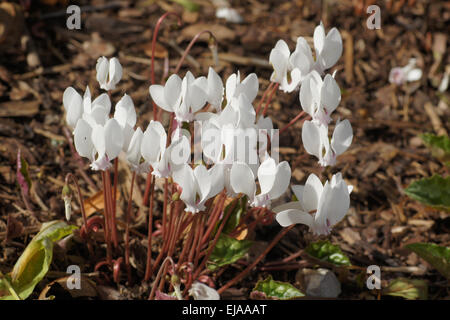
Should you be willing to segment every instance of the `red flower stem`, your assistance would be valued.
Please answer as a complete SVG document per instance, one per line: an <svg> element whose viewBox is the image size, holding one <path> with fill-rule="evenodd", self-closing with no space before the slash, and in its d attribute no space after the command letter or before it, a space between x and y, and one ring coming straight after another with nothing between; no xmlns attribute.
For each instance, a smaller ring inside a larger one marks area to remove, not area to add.
<svg viewBox="0 0 450 320"><path fill-rule="evenodd" d="M280 135L296 122L305 114L305 111L302 111L293 119L285 126L279 131L279 135Z"/></svg>
<svg viewBox="0 0 450 320"><path fill-rule="evenodd" d="M168 180L169 179L165 178L164 189L164 195L163 208L162 227L162 235L163 239L166 239L167 234L166 230L167 226L166 227L167 219L167 212L168 194Z"/></svg>
<svg viewBox="0 0 450 320"><path fill-rule="evenodd" d="M181 19L177 13L173 12L168 12L164 14L163 14L158 20L153 33L152 46L151 68L151 85L155 84L154 64L156 43L158 33L162 23L165 19L168 16L173 15L177 17L178 19L178 24L180 27L181 23ZM157 121L157 111L155 102L153 100L153 119Z"/></svg>
<svg viewBox="0 0 450 320"><path fill-rule="evenodd" d="M183 246L182 250L178 259L178 265L180 268L184 261L185 255L187 254L188 248L189 248L193 247L192 242L196 234L195 230L197 229L197 224L198 226L200 216L199 215L195 215L193 221L191 225L191 230L190 230L187 238Z"/></svg>
<svg viewBox="0 0 450 320"><path fill-rule="evenodd" d="M149 210L148 231L148 244L147 253L146 270L145 274L144 281L149 281L152 274L151 256L152 250L152 236L153 214L154 202L155 184L155 180L153 176L151 183L152 187L151 188L150 203Z"/></svg>
<svg viewBox="0 0 450 320"><path fill-rule="evenodd" d="M196 270L193 276L193 280L197 279L201 272L205 266L216 245L218 240L227 221L234 209L235 204L234 206L229 207L226 214L221 223L217 231L214 239L206 255L202 261L200 265ZM238 198L234 203L236 204L238 200Z"/></svg>
<svg viewBox="0 0 450 320"><path fill-rule="evenodd" d="M267 94L271 89L274 84L274 82L270 82L269 86L268 86L264 92L262 97L258 104L258 106L256 110L256 116L258 115L264 101Z"/></svg>
<svg viewBox="0 0 450 320"><path fill-rule="evenodd" d="M106 192L107 194L106 188L106 184L105 171L101 171L102 177L103 188L104 208L104 214L105 224L104 222L105 237L107 248L107 263L110 265L112 263L111 244L110 234L109 217L108 208L106 198Z"/></svg>
<svg viewBox="0 0 450 320"><path fill-rule="evenodd" d="M117 196L118 176L118 158L114 158L114 183L112 197L112 218L113 230L113 234L115 238L114 246L117 248L118 247L117 226L117 221L116 223L117 218L116 214L117 208Z"/></svg>
<svg viewBox="0 0 450 320"><path fill-rule="evenodd" d="M211 222L208 221L208 228L202 238L200 242L200 246L201 245L205 244L211 234L211 233L215 227L217 222L219 219L222 211L226 197L226 195L224 195L220 200L217 205L214 209L213 213L211 216Z"/></svg>
<svg viewBox="0 0 450 320"><path fill-rule="evenodd" d="M109 206L109 215L110 227L113 244L115 249L117 249L118 245L117 227L115 218L114 213L113 205L112 190L111 178L109 169L106 170L107 193L107 202Z"/></svg>
<svg viewBox="0 0 450 320"><path fill-rule="evenodd" d="M256 258L254 262L236 276L219 289L216 291L220 294L233 285L244 278L267 254L291 229L296 225L294 224L281 230L278 235L274 238L267 248Z"/></svg>
<svg viewBox="0 0 450 320"><path fill-rule="evenodd" d="M215 43L217 43L217 41L215 37L212 32L208 30L204 30L196 34L189 44L187 48L186 48L175 69L174 74L178 74L179 71L183 62L187 56L192 47L198 39L199 37L205 33L209 33L210 34L210 38L214 40Z"/></svg>
<svg viewBox="0 0 450 320"><path fill-rule="evenodd" d="M132 201L134 184L136 175L136 171L133 171L131 185L129 198L126 216L126 220L125 239L125 264L127 269L128 283L131 284L131 270L129 258L130 254L129 243L129 230L131 214Z"/></svg>
<svg viewBox="0 0 450 320"><path fill-rule="evenodd" d="M271 92L269 96L263 111L262 116L265 116L269 105L273 97L273 96L277 90L279 86L279 83L276 83Z"/></svg>

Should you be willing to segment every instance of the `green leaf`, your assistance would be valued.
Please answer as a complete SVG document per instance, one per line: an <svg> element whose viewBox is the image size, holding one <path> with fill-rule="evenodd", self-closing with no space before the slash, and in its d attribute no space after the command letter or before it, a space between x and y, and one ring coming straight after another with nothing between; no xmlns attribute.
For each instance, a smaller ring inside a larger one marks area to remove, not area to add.
<svg viewBox="0 0 450 320"><path fill-rule="evenodd" d="M331 244L329 240L321 240L314 243L312 243L306 248L306 252L313 257L317 258L323 261L326 261L333 264L340 266L350 266L351 264L349 258L340 250L339 246Z"/></svg>
<svg viewBox="0 0 450 320"><path fill-rule="evenodd" d="M440 209L450 210L450 177L444 178L438 175L435 175L430 178L424 178L419 180L412 183L405 189L405 193L410 197L426 205Z"/></svg>
<svg viewBox="0 0 450 320"><path fill-rule="evenodd" d="M215 247L210 257L210 263L208 266L209 269L213 271L220 267L233 263L243 257L247 252L251 246L252 242L248 240L238 240L224 234L220 235Z"/></svg>
<svg viewBox="0 0 450 320"><path fill-rule="evenodd" d="M427 299L428 291L428 286L426 281L422 280L411 279L403 278L398 278L391 281L388 286L382 292L384 295L397 296L405 298L410 300L419 299L423 300Z"/></svg>
<svg viewBox="0 0 450 320"><path fill-rule="evenodd" d="M26 299L33 291L35 287L44 277L47 273L52 260L53 250L53 243L72 233L77 227L69 225L62 221L54 221L43 224L40 231L27 246L22 254L17 261L10 275L5 276L10 278L11 281L0 278L0 292L4 292L7 284L6 281L8 281L14 290L21 299ZM9 300L14 299L13 295L1 295L0 300Z"/></svg>
<svg viewBox="0 0 450 320"><path fill-rule="evenodd" d="M422 140L424 141L427 146L431 148L432 154L434 157L444 162L449 161L450 161L450 141L449 137L442 135L444 136L437 136L433 134L429 134L428 133L421 135Z"/></svg>
<svg viewBox="0 0 450 320"><path fill-rule="evenodd" d="M262 296L266 298L285 300L295 298L302 297L306 296L302 292L289 283L277 281L273 280L271 275L267 279L258 281L255 287L252 291L253 296L259 296L263 294Z"/></svg>
<svg viewBox="0 0 450 320"><path fill-rule="evenodd" d="M406 247L414 252L429 263L441 273L445 277L450 280L450 247L445 247L430 243L415 243L413 244L406 245Z"/></svg>

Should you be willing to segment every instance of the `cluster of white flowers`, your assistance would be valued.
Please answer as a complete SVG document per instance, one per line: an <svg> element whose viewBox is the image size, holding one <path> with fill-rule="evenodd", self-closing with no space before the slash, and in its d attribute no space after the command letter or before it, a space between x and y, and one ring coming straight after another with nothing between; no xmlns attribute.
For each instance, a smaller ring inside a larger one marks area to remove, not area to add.
<svg viewBox="0 0 450 320"><path fill-rule="evenodd" d="M103 93L92 102L89 87L82 98L71 86L65 90L63 100L68 125L73 128L75 148L80 155L89 159L93 170L105 170L111 167L111 161L124 151L131 168L138 173L150 172L157 177L171 178L181 189L180 198L186 206L186 211L194 213L205 210L205 202L225 190L229 196L246 195L252 207L269 207L272 201L280 197L290 185L291 169L287 161L279 162L273 152L261 151L261 137L265 138L273 128L272 120L256 114L253 102L258 93L259 83L256 74L252 73L242 80L239 71L229 76L224 85L222 78L210 67L207 77L203 76L196 78L189 70L183 78L175 74L169 77L165 85L151 85L149 89L151 98L162 109L173 114L174 121L171 132L167 133L160 122L152 120L144 131L136 125L136 112L131 97L125 94L115 106L114 115L110 118L111 102L109 96ZM304 38L298 38L296 51L291 55L285 42L280 39L269 56L275 70L271 80L280 83L283 91L291 91L300 86L300 100L302 107L313 119L304 123L302 136L306 151L318 157L321 165L333 165L337 156L349 148L353 135L349 120L338 121L330 143L328 136L328 125L331 120L330 115L340 103L340 90L333 76L327 75L322 81L321 74L335 64L342 52L342 42L339 32L334 28L326 35L321 23L314 31L316 59L312 57L311 51ZM315 233L328 233L332 225L341 220L349 208L349 195L351 188L346 185L340 174L336 174L324 187L314 174L309 177L305 186L292 187L299 201L276 208L278 222L284 226L296 223L308 224ZM122 76L122 68L116 58L109 60L103 57L97 61L97 79L102 89L113 90ZM201 148L202 161L190 162L192 150L196 148L197 141ZM194 144L185 125L195 121L195 127L200 124L200 132L194 131ZM287 71L291 72L291 83L287 82Z"/></svg>
<svg viewBox="0 0 450 320"><path fill-rule="evenodd" d="M353 132L349 120L337 121L330 141L328 134L328 126L332 119L330 115L339 105L341 98L340 88L334 78L335 74L328 74L322 79L323 72L332 67L338 60L342 53L342 41L339 31L333 27L326 36L324 27L322 23L315 28L313 37L316 55L314 60L309 46L303 37L298 37L295 51L291 55L287 45L283 40L279 40L270 55L270 61L273 65L274 69L271 80L278 83L283 91L291 92L300 86L299 97L302 108L313 119L304 121L302 131L302 139L305 149L308 153L317 157L321 166L333 166L336 162L336 157L346 151L352 142ZM331 231L331 227L341 220L349 209L349 197L352 187L347 185L339 172L323 185L317 176L312 173L308 178L305 186L293 186L292 189L298 200L278 207L273 210L277 213L276 220L283 226L287 226L297 223L307 224L315 234L327 234ZM290 72L290 83L288 79L288 72Z"/></svg>

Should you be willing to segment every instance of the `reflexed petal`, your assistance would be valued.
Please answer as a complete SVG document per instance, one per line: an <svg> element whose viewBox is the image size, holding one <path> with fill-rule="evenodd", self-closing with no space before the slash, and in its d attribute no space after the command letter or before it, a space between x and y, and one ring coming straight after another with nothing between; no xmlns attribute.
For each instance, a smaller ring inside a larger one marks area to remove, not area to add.
<svg viewBox="0 0 450 320"><path fill-rule="evenodd" d="M316 52L316 57L318 57L321 53L323 50L325 42L325 30L322 22L320 22L320 24L315 28L313 36L315 50Z"/></svg>
<svg viewBox="0 0 450 320"><path fill-rule="evenodd" d="M341 98L341 94L340 89L336 81L331 75L327 74L324 79L323 85L321 89L321 103L323 107L327 110L327 114L328 116L336 109L340 102Z"/></svg>
<svg viewBox="0 0 450 320"><path fill-rule="evenodd" d="M311 228L313 226L314 222L313 216L303 211L292 209L288 209L277 214L276 216L276 220L281 226L285 227L289 226L293 224L303 224L307 225Z"/></svg>
<svg viewBox="0 0 450 320"><path fill-rule="evenodd" d="M233 73L227 78L226 85L226 94L227 104L229 104L234 95L238 81L240 81L235 73Z"/></svg>
<svg viewBox="0 0 450 320"><path fill-rule="evenodd" d="M324 45L319 57L318 61L323 70L328 69L334 65L338 61L342 54L343 47L342 46L342 40L341 36L339 32L336 28L332 28L326 36Z"/></svg>
<svg viewBox="0 0 450 320"><path fill-rule="evenodd" d="M277 167L277 170L275 182L272 187L269 194L269 198L272 200L279 198L286 190L288 187L290 183L291 175L291 169L288 162L286 161L282 161L284 162L279 163Z"/></svg>
<svg viewBox="0 0 450 320"><path fill-rule="evenodd" d="M275 182L277 170L277 166L274 159L272 158L268 158L262 163L258 169L257 175L261 190L261 194L266 194L270 192Z"/></svg>
<svg viewBox="0 0 450 320"><path fill-rule="evenodd" d="M107 58L103 56L103 57L98 58L96 65L96 69L97 75L96 73L96 78L99 83L101 88L103 88L106 84L108 76L109 66L109 62Z"/></svg>
<svg viewBox="0 0 450 320"><path fill-rule="evenodd" d="M300 201L295 201L291 202L285 203L274 208L271 210L275 213L280 213L280 212L292 209L302 211L304 211Z"/></svg>
<svg viewBox="0 0 450 320"><path fill-rule="evenodd" d="M347 212L349 208L350 203L350 199L347 186L345 181L341 180L335 187L331 187L331 183L329 186L329 191L326 195L324 189L324 196L326 196L322 205L319 209L320 209L320 217L316 217L316 222L318 222L325 218L324 223L328 224L331 227L343 219ZM328 219L328 221L325 220Z"/></svg>
<svg viewBox="0 0 450 320"><path fill-rule="evenodd" d="M164 87L160 85L151 85L149 89L150 94L152 98L156 104L157 105L164 110L168 112L174 112L173 106L169 105L165 100Z"/></svg>
<svg viewBox="0 0 450 320"><path fill-rule="evenodd" d="M90 91L89 86L86 86L86 89L83 98L83 107L84 113L91 113L91 95Z"/></svg>
<svg viewBox="0 0 450 320"><path fill-rule="evenodd" d="M110 59L109 64L109 80L108 84L110 88L111 89L115 89L115 85L121 80L122 76L122 67L117 58L114 57Z"/></svg>
<svg viewBox="0 0 450 320"><path fill-rule="evenodd" d="M353 137L353 133L351 125L348 120L343 120L345 121L338 122L334 130L331 142L331 148L335 151L336 155L339 155L346 151L351 144Z"/></svg>
<svg viewBox="0 0 450 320"><path fill-rule="evenodd" d="M129 147L127 151L127 160L132 164L136 166L139 165L141 157L141 145L143 138L143 133L140 127L138 127L134 133L129 144Z"/></svg>
<svg viewBox="0 0 450 320"><path fill-rule="evenodd" d="M246 95L250 103L252 103L256 97L258 93L259 88L259 84L257 76L255 73L252 73L246 77L242 82L243 93Z"/></svg>
<svg viewBox="0 0 450 320"><path fill-rule="evenodd" d="M275 49L280 51L284 56L286 60L288 59L290 55L290 51L288 46L286 42L285 41L280 39L281 40L278 40L274 48Z"/></svg>
<svg viewBox="0 0 450 320"><path fill-rule="evenodd" d="M99 158L103 156L104 155L106 150L105 143L105 131L103 126L96 124L93 128L91 136L91 139L94 145L94 146Z"/></svg>
<svg viewBox="0 0 450 320"><path fill-rule="evenodd" d="M210 104L218 111L220 111L223 98L224 88L224 86L222 80L218 74L217 74L213 68L209 67L208 75L207 80L208 95L207 99Z"/></svg>
<svg viewBox="0 0 450 320"><path fill-rule="evenodd" d="M311 121L305 121L303 125L302 132L302 138L303 144L305 149L308 153L313 155L320 159L322 154L322 147L319 127Z"/></svg>
<svg viewBox="0 0 450 320"><path fill-rule="evenodd" d="M294 52L291 56L290 61L292 67L299 68L304 76L310 71L314 63L314 60L312 56L312 52L310 47L305 38L299 37L297 39L296 48Z"/></svg>
<svg viewBox="0 0 450 320"><path fill-rule="evenodd" d="M124 139L122 129L119 124L115 119L109 119L105 125L104 133L105 135L105 143L106 153L109 159L112 160L118 156L123 147Z"/></svg>
<svg viewBox="0 0 450 320"><path fill-rule="evenodd" d="M283 83L284 79L286 78L287 68L287 64L288 62L285 56L280 50L273 49L270 53L269 61L272 65L274 69L274 71L271 77L271 81L279 83Z"/></svg>
<svg viewBox="0 0 450 320"><path fill-rule="evenodd" d="M126 126L122 128L123 138L123 143L122 150L125 152L127 152L133 135L135 131L134 130L127 122L125 125Z"/></svg>
<svg viewBox="0 0 450 320"><path fill-rule="evenodd" d="M168 79L165 84L164 89L164 101L166 102L170 109L173 109L173 107L179 104L179 100L181 95L181 86L182 82L181 78L177 75L173 73ZM161 106L163 109L165 108ZM167 111L169 110L164 109Z"/></svg>
<svg viewBox="0 0 450 320"><path fill-rule="evenodd" d="M184 201L187 206L195 206L196 202L196 186L195 177L192 168L186 164L177 169L172 175L174 181L182 188L182 192L179 198Z"/></svg>
<svg viewBox="0 0 450 320"><path fill-rule="evenodd" d="M253 173L250 167L246 163L240 162L235 162L232 167L230 174L230 183L234 192L246 194L249 198L250 202L252 202L255 195L256 190L256 186Z"/></svg>
<svg viewBox="0 0 450 320"><path fill-rule="evenodd" d="M88 158L92 161L93 159L93 153L94 145L91 138L92 132L92 128L84 119L79 119L75 128L74 133L74 141L75 147L77 151L80 156Z"/></svg>
<svg viewBox="0 0 450 320"><path fill-rule="evenodd" d="M81 95L80 96L73 87L69 87L65 89L63 96L63 104L66 111L66 120L69 126L73 128L76 126L78 119L82 118L83 108L83 101Z"/></svg>
<svg viewBox="0 0 450 320"><path fill-rule="evenodd" d="M207 90L207 88L203 88L200 86L204 77L197 79L191 84L190 89L190 99L192 111L194 113L198 111L202 108L203 108L207 100L207 94L205 90Z"/></svg>
<svg viewBox="0 0 450 320"><path fill-rule="evenodd" d="M143 140L141 146L141 153L144 159L149 163L153 165L156 162L160 160L161 154L165 150L167 137L163 127L159 122L155 121L151 121L148 127L144 133Z"/></svg>
<svg viewBox="0 0 450 320"><path fill-rule="evenodd" d="M104 93L100 95L92 102L92 110L99 106L101 106L105 111L105 116L109 116L109 115L111 108L111 102L109 97L107 93Z"/></svg>
<svg viewBox="0 0 450 320"><path fill-rule="evenodd" d="M211 183L211 188L207 198L209 198L213 197L219 193L224 189L224 183L225 185L224 178L225 180L224 174L225 168L223 164L219 163L211 167L208 171L210 177Z"/></svg>
<svg viewBox="0 0 450 320"><path fill-rule="evenodd" d="M202 203L206 200L210 192L211 188L211 180L208 171L204 165L200 165L196 166L193 172L196 180L197 188L200 198L199 202Z"/></svg>
<svg viewBox="0 0 450 320"><path fill-rule="evenodd" d="M303 208L308 212L310 212L317 209L319 205L319 201L320 201L323 190L323 186L319 178L314 174L310 174L303 189L303 193L301 198L298 198L298 200L302 201Z"/></svg>
<svg viewBox="0 0 450 320"><path fill-rule="evenodd" d="M114 116L114 117L119 123L123 128L127 122L131 127L134 127L136 123L136 113L134 105L132 100L130 96L126 94L119 100L119 101L116 105Z"/></svg>

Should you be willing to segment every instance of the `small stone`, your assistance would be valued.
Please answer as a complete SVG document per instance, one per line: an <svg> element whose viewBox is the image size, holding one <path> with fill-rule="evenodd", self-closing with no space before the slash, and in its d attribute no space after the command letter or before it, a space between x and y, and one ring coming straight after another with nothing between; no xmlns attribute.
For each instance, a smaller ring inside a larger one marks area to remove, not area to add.
<svg viewBox="0 0 450 320"><path fill-rule="evenodd" d="M330 298L337 298L341 292L341 285L336 276L331 270L320 268L316 270L310 269L303 269L304 284L306 288L306 292L307 296L315 297Z"/></svg>

